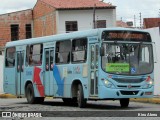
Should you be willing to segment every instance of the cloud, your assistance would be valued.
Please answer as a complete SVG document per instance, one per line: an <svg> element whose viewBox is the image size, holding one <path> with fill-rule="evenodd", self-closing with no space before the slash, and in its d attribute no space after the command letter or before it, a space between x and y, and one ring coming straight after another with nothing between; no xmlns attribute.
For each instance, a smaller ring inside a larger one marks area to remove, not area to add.
<svg viewBox="0 0 160 120"><path fill-rule="evenodd" d="M117 19L120 20L122 18L123 21L128 21L126 20L130 19L134 20L134 14L136 17L136 22L139 23L140 23L140 11L141 13L142 20L144 19L142 18L158 17L158 13L160 12L160 0L105 0L105 2L111 2L112 4L117 6L116 11Z"/></svg>
<svg viewBox="0 0 160 120"><path fill-rule="evenodd" d="M21 10L32 8L33 8L37 0L3 0L3 2L1 2L0 7L0 14L9 13L7 12L12 12L16 11Z"/></svg>

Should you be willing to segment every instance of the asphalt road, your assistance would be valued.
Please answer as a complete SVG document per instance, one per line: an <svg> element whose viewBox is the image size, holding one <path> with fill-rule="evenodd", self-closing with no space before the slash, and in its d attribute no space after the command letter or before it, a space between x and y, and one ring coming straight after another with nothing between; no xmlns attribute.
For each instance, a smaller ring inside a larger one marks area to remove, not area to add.
<svg viewBox="0 0 160 120"><path fill-rule="evenodd" d="M54 99L50 98L45 100L46 101L42 104L29 104L27 103L25 98L16 98L14 99L0 99L0 111L1 115L0 116L2 115L2 112L12 112L16 113L15 115L21 112L20 116L28 114L32 117L29 113L34 113L39 117L43 116L42 117L41 119L50 119L54 119L52 118L47 118L49 117L53 117L57 119L61 119L64 117L70 117L72 118L68 118L72 120L82 119L82 117L89 119L92 117L92 119L98 119L100 120L105 118L106 117L109 119L113 118L111 117L117 118L120 120L124 120L123 116L130 116L126 118L132 117L130 118L137 120L141 118L147 117L147 119L155 120L159 118L155 115L159 116L160 118L160 104L152 104L146 103L130 102L129 108L121 108L119 102L120 101L88 101L87 104L86 108L78 108L76 104L67 104L63 103L61 99ZM36 120L41 118L32 118L32 119ZM24 118L23 117L19 119L24 119ZM78 117L79 118L74 118L74 117ZM25 119L29 119L30 118L25 118Z"/></svg>

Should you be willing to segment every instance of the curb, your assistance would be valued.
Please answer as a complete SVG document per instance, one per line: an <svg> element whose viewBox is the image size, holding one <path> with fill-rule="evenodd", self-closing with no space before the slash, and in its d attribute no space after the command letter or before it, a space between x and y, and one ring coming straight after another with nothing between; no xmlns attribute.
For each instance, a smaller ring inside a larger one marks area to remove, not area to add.
<svg viewBox="0 0 160 120"><path fill-rule="evenodd" d="M0 94L0 98L17 98L15 95L9 94Z"/></svg>
<svg viewBox="0 0 160 120"><path fill-rule="evenodd" d="M137 102L147 103L160 104L160 98L134 98L136 99L133 98L129 100L132 100L130 101Z"/></svg>

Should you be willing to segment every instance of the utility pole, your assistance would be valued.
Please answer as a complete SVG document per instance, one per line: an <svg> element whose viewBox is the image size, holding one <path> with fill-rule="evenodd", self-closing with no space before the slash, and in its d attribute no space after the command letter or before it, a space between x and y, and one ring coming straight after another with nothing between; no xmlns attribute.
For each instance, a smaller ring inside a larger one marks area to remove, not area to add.
<svg viewBox="0 0 160 120"><path fill-rule="evenodd" d="M121 16L121 22L123 20Z"/></svg>
<svg viewBox="0 0 160 120"><path fill-rule="evenodd" d="M139 14L140 14L140 29L142 26L141 15L141 11Z"/></svg>
<svg viewBox="0 0 160 120"><path fill-rule="evenodd" d="M136 29L136 16L134 14L134 26Z"/></svg>
<svg viewBox="0 0 160 120"><path fill-rule="evenodd" d="M95 25L95 16L96 4L94 4L93 11L93 28L94 30L96 26Z"/></svg>
<svg viewBox="0 0 160 120"><path fill-rule="evenodd" d="M160 17L160 8L159 10L159 19Z"/></svg>

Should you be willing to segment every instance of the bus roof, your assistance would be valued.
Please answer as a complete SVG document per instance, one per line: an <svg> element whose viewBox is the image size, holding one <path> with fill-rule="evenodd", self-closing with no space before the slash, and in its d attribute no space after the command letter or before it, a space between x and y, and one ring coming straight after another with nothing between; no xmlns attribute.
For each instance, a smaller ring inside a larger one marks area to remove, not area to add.
<svg viewBox="0 0 160 120"><path fill-rule="evenodd" d="M80 38L84 37L97 36L98 34L99 33L100 33L105 30L122 30L131 31L146 32L141 30L136 29L126 28L117 27L115 28L104 28L94 29L82 31L78 31L70 33L68 33L53 35L47 36L34 38L26 39L24 39L16 41L8 42L6 43L6 47L18 46L23 45L28 45L32 44L43 43L47 42L56 41L71 39Z"/></svg>

